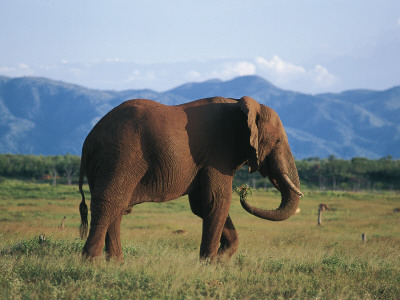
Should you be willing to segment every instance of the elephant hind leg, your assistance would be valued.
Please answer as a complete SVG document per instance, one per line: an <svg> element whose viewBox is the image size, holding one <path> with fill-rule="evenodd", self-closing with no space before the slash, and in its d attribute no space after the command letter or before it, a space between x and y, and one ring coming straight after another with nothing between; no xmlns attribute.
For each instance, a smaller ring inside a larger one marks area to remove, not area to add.
<svg viewBox="0 0 400 300"><path fill-rule="evenodd" d="M223 258L228 259L230 259L233 254L237 251L239 242L238 236L237 232L229 215L228 215L222 232L218 254L219 258L225 257Z"/></svg>
<svg viewBox="0 0 400 300"><path fill-rule="evenodd" d="M101 255L104 247L105 238L107 230L107 225L91 224L88 237L84 246L82 253L83 257L90 259L92 259Z"/></svg>
<svg viewBox="0 0 400 300"><path fill-rule="evenodd" d="M109 226L106 234L105 241L105 246L106 256L107 260L116 259L114 260L122 261L123 260L123 256L120 235L120 228L122 217L122 215L119 215Z"/></svg>
<svg viewBox="0 0 400 300"><path fill-rule="evenodd" d="M87 258L91 259L101 255L106 242L106 251L108 256L122 257L122 252L120 240L120 226L123 209L117 209L109 202L100 200L95 196L91 201L91 218L89 234L83 249L82 255Z"/></svg>
<svg viewBox="0 0 400 300"><path fill-rule="evenodd" d="M110 223L103 223L101 224L91 223L89 234L88 238L84 246L82 253L84 257L91 259L101 255L103 250L105 244L106 256L107 260L114 259L118 260L122 260L123 256L120 235L120 226L122 218L122 214L113 219L115 220Z"/></svg>

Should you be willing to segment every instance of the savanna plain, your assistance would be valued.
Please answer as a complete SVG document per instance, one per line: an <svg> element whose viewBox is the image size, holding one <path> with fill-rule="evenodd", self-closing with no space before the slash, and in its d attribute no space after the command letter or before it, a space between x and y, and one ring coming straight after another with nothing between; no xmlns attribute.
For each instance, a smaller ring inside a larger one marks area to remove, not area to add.
<svg viewBox="0 0 400 300"><path fill-rule="evenodd" d="M400 214L392 212L394 208L400 207L400 193L395 191L379 192L352 192L304 190L305 197L301 198L300 213L283 222L271 222L259 219L246 213L240 205L238 195L234 194L230 214L238 231L240 240L239 249L229 262L216 264L201 263L198 258L201 235L201 220L192 214L186 197L162 204L142 204L134 207L132 214L124 216L121 229L124 258L123 263L102 259L92 262L82 261L81 252L84 242L79 239L78 231L80 220L78 210L80 196L76 186L52 185L2 179L0 183L0 299L230 299L400 299ZM276 208L280 202L280 194L272 190L256 190L249 200L255 205L265 208ZM327 204L332 210L322 213L322 225L317 225L318 206L321 202ZM39 235L45 235L47 241L39 243ZM65 215L65 229L59 228ZM366 233L367 240L362 243L361 234ZM90 195L86 186L85 190L88 200ZM173 233L181 229L181 234Z"/></svg>

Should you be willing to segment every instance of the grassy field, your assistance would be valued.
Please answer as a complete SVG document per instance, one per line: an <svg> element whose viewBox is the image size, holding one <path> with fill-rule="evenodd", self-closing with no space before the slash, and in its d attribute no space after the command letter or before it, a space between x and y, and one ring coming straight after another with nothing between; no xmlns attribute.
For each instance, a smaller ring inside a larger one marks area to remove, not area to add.
<svg viewBox="0 0 400 300"><path fill-rule="evenodd" d="M76 186L55 186L4 180L0 182L0 299L144 299L148 298L165 299L400 299L400 214L394 214L393 209L400 206L400 194L392 192L382 193L363 193L304 191L305 195L300 204L301 212L284 222L268 222L249 215L241 207L237 195L233 196L231 216L239 233L240 242L239 249L229 263L213 265L201 264L198 259L201 231L201 220L192 214L186 198L162 204L144 204L136 206L131 215L124 216L122 223L122 240L125 258L124 263L97 261L93 263L83 262L80 255L83 243L78 237L80 195ZM279 205L280 195L273 191L257 191L250 200L256 205L265 208L274 208ZM317 226L318 203L325 203L334 210L322 215L322 226ZM39 244L38 236L45 233L47 244ZM66 221L64 231L58 227L65 215ZM366 243L361 242L361 233L368 235ZM186 234L173 234L178 229L186 230Z"/></svg>

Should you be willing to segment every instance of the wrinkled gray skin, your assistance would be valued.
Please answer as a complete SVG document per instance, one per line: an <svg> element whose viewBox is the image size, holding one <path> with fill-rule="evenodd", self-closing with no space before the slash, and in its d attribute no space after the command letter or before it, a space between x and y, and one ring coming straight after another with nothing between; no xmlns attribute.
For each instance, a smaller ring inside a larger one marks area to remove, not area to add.
<svg viewBox="0 0 400 300"><path fill-rule="evenodd" d="M145 202L165 202L188 194L191 208L194 214L203 219L203 230L199 257L213 261L224 257L229 259L238 247L238 237L229 214L232 190L232 182L235 172L244 164L248 164L250 172L260 171L261 175L268 178L281 193L282 199L279 208L275 210L266 210L254 207L242 200L241 203L245 210L254 215L267 220L278 221L285 220L295 213L301 195L298 174L283 126L276 112L248 97L244 97L238 100L218 97L196 101L176 106L166 106L153 101L140 99L125 102L111 111L99 121L86 138L82 151L80 186L82 197L80 208L82 221L81 230L82 238L87 234L87 209L82 189L83 175L87 177L91 194L91 221L89 234L82 254L90 259L101 255L105 243L107 258L123 259L120 236L120 225L123 214L130 213L134 205Z"/></svg>

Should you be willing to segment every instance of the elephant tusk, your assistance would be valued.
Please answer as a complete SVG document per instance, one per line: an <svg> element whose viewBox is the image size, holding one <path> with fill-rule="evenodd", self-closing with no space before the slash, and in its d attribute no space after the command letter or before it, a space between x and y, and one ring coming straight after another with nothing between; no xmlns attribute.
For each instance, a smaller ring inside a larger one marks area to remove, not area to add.
<svg viewBox="0 0 400 300"><path fill-rule="evenodd" d="M283 181L288 185L291 190L299 196L301 197L305 195L293 184L293 183L290 179L287 174L283 174L282 177Z"/></svg>

